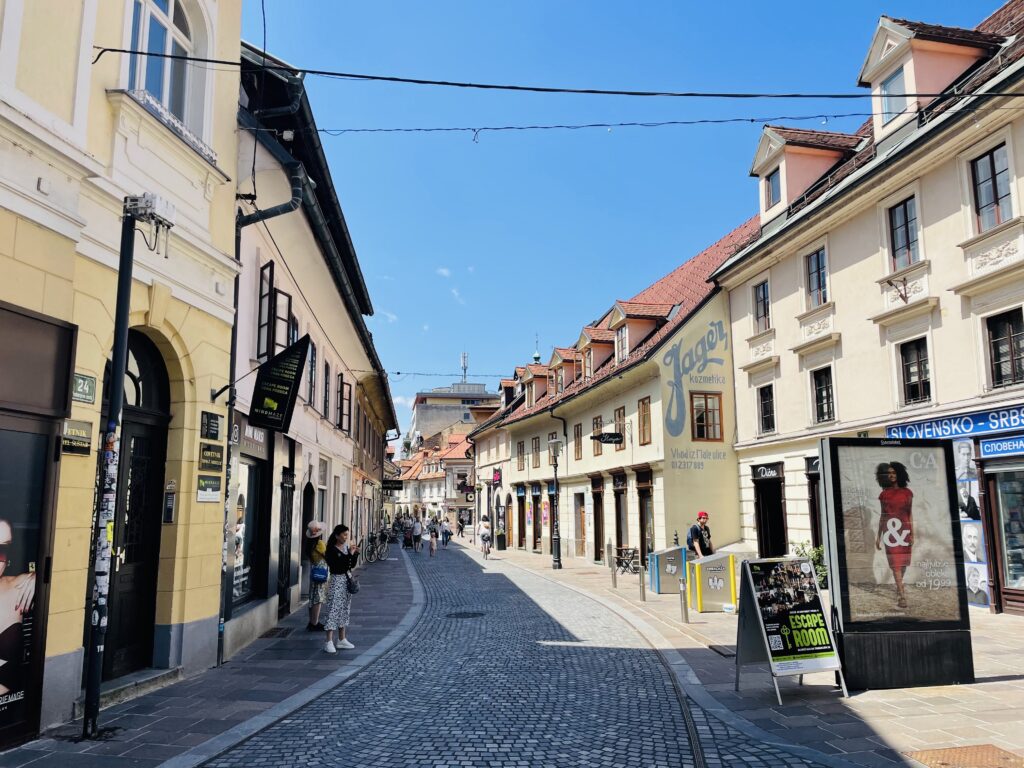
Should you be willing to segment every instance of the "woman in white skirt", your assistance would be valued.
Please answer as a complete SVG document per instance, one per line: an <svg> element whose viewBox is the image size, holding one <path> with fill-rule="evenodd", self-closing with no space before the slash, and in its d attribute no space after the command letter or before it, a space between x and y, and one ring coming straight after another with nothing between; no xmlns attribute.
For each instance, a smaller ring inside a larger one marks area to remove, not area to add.
<svg viewBox="0 0 1024 768"><path fill-rule="evenodd" d="M336 653L337 648L350 649L356 647L346 639L346 628L349 623L351 600L352 596L348 589L349 583L349 573L355 566L358 560L358 546L348 544L349 528L339 524L334 529L327 542L325 557L331 575L328 586L325 606L321 613L322 621L326 631L327 637L324 649L327 653ZM338 634L338 641L335 645L334 638L336 630Z"/></svg>

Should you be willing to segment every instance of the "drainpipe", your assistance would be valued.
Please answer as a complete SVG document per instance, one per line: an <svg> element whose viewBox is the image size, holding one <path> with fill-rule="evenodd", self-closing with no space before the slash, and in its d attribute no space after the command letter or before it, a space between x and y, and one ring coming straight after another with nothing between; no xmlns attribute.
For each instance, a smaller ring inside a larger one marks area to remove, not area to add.
<svg viewBox="0 0 1024 768"><path fill-rule="evenodd" d="M229 357L228 397L227 430L228 437L225 464L225 492L222 561L222 577L217 649L217 667L224 663L224 631L228 608L231 602L231 580L228 567L228 537L231 502L230 494L233 445L231 437L235 412L236 397L235 380L237 357L237 340L241 263L241 229L245 227L295 210L301 205L303 184L306 175L302 164L297 162L288 167L292 188L292 195L289 201L265 210L243 215L239 209L236 214L234 253L237 266L233 292L233 322L231 331ZM214 401L223 392L223 388L211 395Z"/></svg>

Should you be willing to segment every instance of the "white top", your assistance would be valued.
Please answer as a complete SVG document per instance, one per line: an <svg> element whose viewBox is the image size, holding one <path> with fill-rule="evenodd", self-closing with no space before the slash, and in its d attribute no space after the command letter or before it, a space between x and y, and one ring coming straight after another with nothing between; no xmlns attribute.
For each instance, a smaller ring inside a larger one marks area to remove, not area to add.
<svg viewBox="0 0 1024 768"><path fill-rule="evenodd" d="M419 520L416 520L413 525L413 535L422 535L422 526Z"/></svg>
<svg viewBox="0 0 1024 768"><path fill-rule="evenodd" d="M481 535L490 534L490 523L486 521L481 521L478 526L478 534Z"/></svg>

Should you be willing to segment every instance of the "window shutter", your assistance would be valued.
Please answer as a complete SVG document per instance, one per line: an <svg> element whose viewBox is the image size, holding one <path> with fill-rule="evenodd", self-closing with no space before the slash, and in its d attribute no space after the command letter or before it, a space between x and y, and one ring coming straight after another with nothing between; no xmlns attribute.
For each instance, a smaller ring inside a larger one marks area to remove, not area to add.
<svg viewBox="0 0 1024 768"><path fill-rule="evenodd" d="M291 295L275 288L274 295L273 316L268 348L272 349L272 354L276 354L284 350L288 345L290 334L290 322L292 307L292 299Z"/></svg>
<svg viewBox="0 0 1024 768"><path fill-rule="evenodd" d="M336 416L335 424L339 429L343 428L344 408L344 373L338 373L337 378L337 393Z"/></svg>
<svg viewBox="0 0 1024 768"><path fill-rule="evenodd" d="M350 383L344 382L342 385L344 393L344 407L342 417L341 429L347 434L351 434L351 424L352 386Z"/></svg>
<svg viewBox="0 0 1024 768"><path fill-rule="evenodd" d="M257 331L257 359L265 359L273 347L272 343L274 304L274 262L270 261L260 268Z"/></svg>

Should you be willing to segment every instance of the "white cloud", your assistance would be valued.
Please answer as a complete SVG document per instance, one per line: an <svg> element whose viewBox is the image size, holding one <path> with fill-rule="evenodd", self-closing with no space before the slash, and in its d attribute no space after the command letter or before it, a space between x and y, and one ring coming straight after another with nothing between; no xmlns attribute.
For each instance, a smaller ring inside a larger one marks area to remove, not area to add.
<svg viewBox="0 0 1024 768"><path fill-rule="evenodd" d="M386 310L382 310L381 313L387 320L390 323L394 323L398 321L398 316L392 312Z"/></svg>
<svg viewBox="0 0 1024 768"><path fill-rule="evenodd" d="M464 305L466 301L462 298L458 289L453 287L451 290L452 295L458 303Z"/></svg>
<svg viewBox="0 0 1024 768"><path fill-rule="evenodd" d="M449 278L451 276L451 272L449 268L445 267L440 267L436 269L436 274L445 278Z"/></svg>
<svg viewBox="0 0 1024 768"><path fill-rule="evenodd" d="M422 327L423 332L425 333L429 331L430 330L430 326L428 324L424 324Z"/></svg>
<svg viewBox="0 0 1024 768"><path fill-rule="evenodd" d="M392 281L395 279L390 275L382 275L377 278L383 281Z"/></svg>
<svg viewBox="0 0 1024 768"><path fill-rule="evenodd" d="M415 398L406 396L396 395L392 399L396 406L402 406L412 408Z"/></svg>

